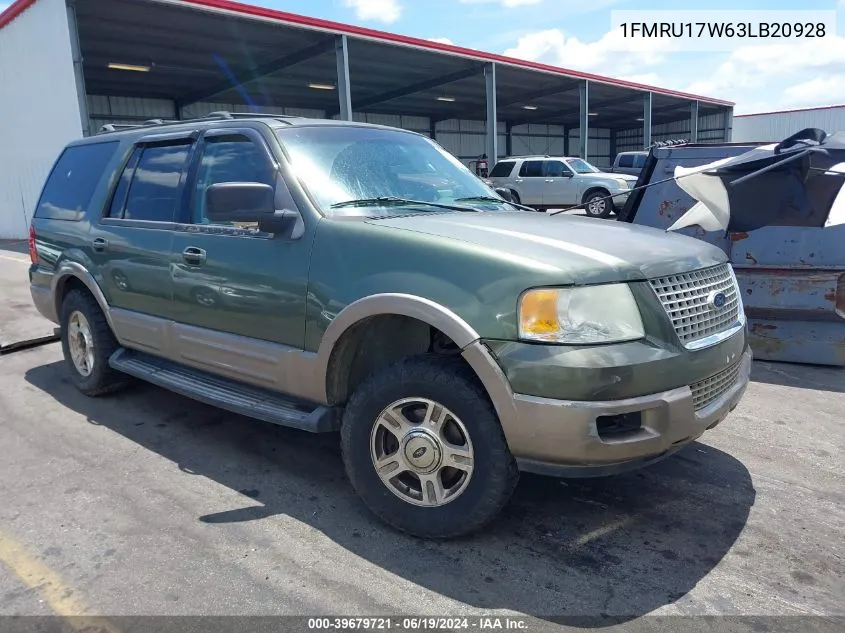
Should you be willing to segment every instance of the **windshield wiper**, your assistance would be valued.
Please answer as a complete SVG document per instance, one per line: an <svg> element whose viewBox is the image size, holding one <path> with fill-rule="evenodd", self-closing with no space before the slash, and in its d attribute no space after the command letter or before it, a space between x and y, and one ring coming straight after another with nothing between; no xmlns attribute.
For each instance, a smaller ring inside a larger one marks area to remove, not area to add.
<svg viewBox="0 0 845 633"><path fill-rule="evenodd" d="M479 196L474 196L458 198L457 197L456 202L464 202L462 201L470 202L474 201L485 202L494 202L502 204L508 204L521 209L534 212L536 209L514 202L492 196L487 196L481 195Z"/></svg>
<svg viewBox="0 0 845 633"><path fill-rule="evenodd" d="M477 209L460 205L454 205L434 202L413 200L390 196L382 196L384 197L364 198L356 199L334 203L329 206L333 209L357 206L403 205L412 206L410 205L427 206L465 212L477 212Z"/></svg>

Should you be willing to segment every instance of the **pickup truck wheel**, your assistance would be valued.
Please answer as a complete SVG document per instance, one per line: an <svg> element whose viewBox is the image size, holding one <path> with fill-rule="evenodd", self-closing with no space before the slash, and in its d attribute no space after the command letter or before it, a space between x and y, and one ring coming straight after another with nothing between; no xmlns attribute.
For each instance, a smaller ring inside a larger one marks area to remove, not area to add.
<svg viewBox="0 0 845 633"><path fill-rule="evenodd" d="M96 396L113 392L125 386L128 381L126 376L112 369L108 362L111 355L119 346L99 306L92 296L80 290L71 290L63 300L61 312L61 343L64 357L70 369L71 378L77 388L87 396Z"/></svg>
<svg viewBox="0 0 845 633"><path fill-rule="evenodd" d="M611 194L602 190L598 190L587 194L584 199L585 211L588 216L598 218L608 218L612 211L612 201L606 198Z"/></svg>
<svg viewBox="0 0 845 633"><path fill-rule="evenodd" d="M511 189L510 191L512 196L513 202L518 203L516 204L521 204L521 200L519 195L516 191Z"/></svg>
<svg viewBox="0 0 845 633"><path fill-rule="evenodd" d="M518 472L492 405L470 370L458 360L431 355L405 359L369 377L356 389L346 408L341 429L341 443L347 474L353 486L370 510L393 527L416 536L426 538L451 538L477 530L495 517L511 497L518 478Z"/></svg>

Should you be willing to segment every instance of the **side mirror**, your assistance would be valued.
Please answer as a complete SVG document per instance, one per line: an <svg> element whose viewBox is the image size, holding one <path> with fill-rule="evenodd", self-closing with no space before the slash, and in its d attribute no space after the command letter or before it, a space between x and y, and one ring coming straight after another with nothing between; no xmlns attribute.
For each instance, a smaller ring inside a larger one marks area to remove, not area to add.
<svg viewBox="0 0 845 633"><path fill-rule="evenodd" d="M285 209L280 211L276 209L276 193L274 187L263 183L243 182L227 182L210 185L206 190L206 216L212 222L239 222L246 223L257 222L260 230L271 233L284 233L292 231L301 217L296 211Z"/></svg>
<svg viewBox="0 0 845 633"><path fill-rule="evenodd" d="M500 197L509 202L514 202L512 194L510 190L505 188L495 188L495 191Z"/></svg>
<svg viewBox="0 0 845 633"><path fill-rule="evenodd" d="M574 176L573 172L569 171L566 171L561 174L561 177L570 178L571 178Z"/></svg>
<svg viewBox="0 0 845 633"><path fill-rule="evenodd" d="M275 192L273 187L266 184L250 182L226 182L210 185L206 190L206 217L213 222L257 222L275 215Z"/></svg>

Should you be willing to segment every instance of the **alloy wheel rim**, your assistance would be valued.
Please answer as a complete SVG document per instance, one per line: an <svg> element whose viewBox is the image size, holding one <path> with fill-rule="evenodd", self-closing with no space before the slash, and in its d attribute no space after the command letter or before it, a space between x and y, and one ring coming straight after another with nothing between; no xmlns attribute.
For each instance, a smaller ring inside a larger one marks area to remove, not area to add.
<svg viewBox="0 0 845 633"><path fill-rule="evenodd" d="M70 316L68 324L68 345L71 358L74 367L79 374L85 377L89 376L94 368L94 347L93 336L89 322L83 313L75 310Z"/></svg>
<svg viewBox="0 0 845 633"><path fill-rule="evenodd" d="M467 429L457 416L444 406L427 398L416 397L399 400L386 407L377 417L371 432L371 459L377 475L392 493L407 503L424 507L439 507L451 502L465 491L471 479L475 464L473 446Z"/></svg>
<svg viewBox="0 0 845 633"><path fill-rule="evenodd" d="M588 209L592 215L597 215L601 214L605 211L605 207L606 201L600 198L592 201L588 204Z"/></svg>

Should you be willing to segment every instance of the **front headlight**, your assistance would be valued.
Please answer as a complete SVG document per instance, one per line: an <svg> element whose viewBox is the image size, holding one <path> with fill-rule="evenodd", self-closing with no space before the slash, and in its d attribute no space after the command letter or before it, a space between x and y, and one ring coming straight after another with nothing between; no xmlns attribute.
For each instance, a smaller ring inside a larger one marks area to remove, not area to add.
<svg viewBox="0 0 845 633"><path fill-rule="evenodd" d="M612 284L573 288L544 288L529 290L522 295L519 305L519 337L524 340L581 345L621 342L644 338L644 328L638 307L627 284L616 283Z"/></svg>
<svg viewBox="0 0 845 633"><path fill-rule="evenodd" d="M616 179L616 182L621 190L626 190L630 188L629 183L629 181L622 179Z"/></svg>

